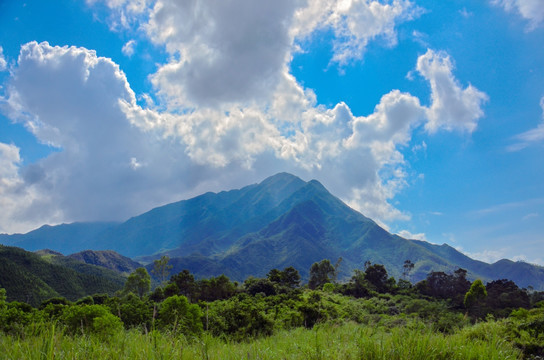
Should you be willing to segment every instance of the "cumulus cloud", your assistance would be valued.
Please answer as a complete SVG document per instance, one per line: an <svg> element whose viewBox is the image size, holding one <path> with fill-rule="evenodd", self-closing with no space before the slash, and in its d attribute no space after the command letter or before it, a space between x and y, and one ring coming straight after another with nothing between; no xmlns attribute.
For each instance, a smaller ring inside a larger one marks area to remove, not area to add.
<svg viewBox="0 0 544 360"><path fill-rule="evenodd" d="M335 34L334 55L332 61L344 64L350 60L362 58L365 49L369 42L377 38L382 38L386 44L391 46L397 43L396 25L420 15L422 11L410 1L404 0L397 0L385 3L365 0L335 1L320 0L309 2L307 6L298 10L296 14L296 21L292 29L294 36L301 38L309 37L316 29L332 28Z"/></svg>
<svg viewBox="0 0 544 360"><path fill-rule="evenodd" d="M162 66L151 78L159 94L168 99L171 106L216 106L222 103L246 102L266 96L271 88L275 87L285 65L291 44L288 30L297 2L289 0L259 2L244 0L228 2L222 1L201 1L182 2L171 0L160 0L155 3L145 28L150 39L157 44L164 45L169 53L173 55L170 62Z"/></svg>
<svg viewBox="0 0 544 360"><path fill-rule="evenodd" d="M440 128L448 130L456 130L472 132L476 129L478 120L484 115L482 108L483 103L488 100L488 96L471 85L463 89L452 73L453 68L453 64L448 54L443 52L436 52L429 49L426 53L418 58L416 70L430 83L432 103L427 112L428 121L425 127L429 132L434 133Z"/></svg>
<svg viewBox="0 0 544 360"><path fill-rule="evenodd" d="M335 194L363 213L384 225L391 220L408 219L409 215L395 208L390 202L407 184L406 162L400 150L408 146L414 130L424 124L429 131L462 129L472 131L483 113L481 107L486 95L470 86L463 90L451 72L453 67L447 54L429 51L418 59L417 71L429 82L432 94L430 107L421 106L419 98L396 89L384 94L372 113L365 116L355 116L348 105L341 102L330 108L319 104L313 91L302 86L289 71L289 63L298 41L327 26L333 27L337 37L335 61L341 62L361 56L368 41L381 36L393 44L395 24L417 14L410 1L395 1L385 4L373 1L331 2L314 9L315 3L284 1L256 5L253 1L217 2L180 2L168 0L132 3L124 0L105 1L117 18L125 15L127 22L141 21L139 26L152 41L170 52L170 58L150 77L160 105L139 106L126 78L117 64L85 48L51 46L47 43L32 42L24 45L7 84L2 109L12 120L21 122L42 142L57 147L58 151L34 164L23 166L11 152L5 152L20 190L32 193L36 213L26 218L41 219L38 210L48 211L61 221L123 219L162 204L208 191L239 187L280 171L292 172L306 179L317 178ZM13 217L0 220L14 228L20 223ZM22 202L18 211L31 209Z"/></svg>
<svg viewBox="0 0 544 360"><path fill-rule="evenodd" d="M491 2L496 5L501 6L507 11L510 12L514 11L518 12L520 16L529 21L529 30L533 30L537 27L544 23L544 7L541 0L492 0Z"/></svg>
<svg viewBox="0 0 544 360"><path fill-rule="evenodd" d="M22 46L17 65L7 87L8 97L4 106L12 120L23 122L39 141L56 146L60 149L36 163L19 169L20 189L32 189L38 194L43 208L48 208L51 213L57 213L64 221L110 219L122 219L165 201L187 189L193 182L185 177L185 184L180 181L182 174L194 170L196 166L187 161L181 146L159 141L153 134L145 134L129 122L120 105L124 103L136 104L135 96L128 84L124 73L109 59L98 57L95 52L84 48L51 46L47 43L32 42ZM18 219L3 224L16 228ZM16 160L13 166L21 166Z"/></svg>
<svg viewBox="0 0 544 360"><path fill-rule="evenodd" d="M544 120L535 128L527 131L516 136L515 137L516 142L507 148L508 151L518 151L537 143L541 143L544 142ZM544 97L542 97L540 101L540 105L542 109L543 113L543 120L544 118Z"/></svg>

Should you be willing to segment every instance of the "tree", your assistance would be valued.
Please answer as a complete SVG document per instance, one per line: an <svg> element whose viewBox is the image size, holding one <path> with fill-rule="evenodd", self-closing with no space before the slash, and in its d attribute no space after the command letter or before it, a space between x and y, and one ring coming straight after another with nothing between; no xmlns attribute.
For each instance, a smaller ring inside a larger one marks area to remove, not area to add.
<svg viewBox="0 0 544 360"><path fill-rule="evenodd" d="M198 305L194 304L190 304L185 296L175 295L164 300L161 305L159 311L159 321L162 326L171 330L175 333L179 330L186 335L196 335L202 332L203 326L201 319L202 317L202 313Z"/></svg>
<svg viewBox="0 0 544 360"><path fill-rule="evenodd" d="M293 289L299 286L301 277L298 271L293 267L291 266L286 268L282 271L275 269L270 270L267 276L268 280L281 286Z"/></svg>
<svg viewBox="0 0 544 360"><path fill-rule="evenodd" d="M129 293L131 292L137 295L141 298L145 295L150 291L150 287L151 281L150 276L145 268L141 267L138 268L129 275L125 283L124 290L125 293Z"/></svg>
<svg viewBox="0 0 544 360"><path fill-rule="evenodd" d="M369 284L365 277L365 273L359 269L355 269L354 274L351 279L344 287L343 293L346 295L350 295L359 298L366 297L370 295Z"/></svg>
<svg viewBox="0 0 544 360"><path fill-rule="evenodd" d="M385 292L387 289L388 274L384 266L380 264L369 265L366 269L364 277L369 283L373 285L378 292Z"/></svg>
<svg viewBox="0 0 544 360"><path fill-rule="evenodd" d="M483 302L487 296L487 292L485 287L480 279L476 279L472 284L468 292L465 294L464 301L465 308L476 317L481 317L481 306Z"/></svg>
<svg viewBox="0 0 544 360"><path fill-rule="evenodd" d="M315 289L327 283L331 282L331 278L334 278L335 269L327 258L317 263L312 264L310 270L310 277L308 285L310 289Z"/></svg>
<svg viewBox="0 0 544 360"><path fill-rule="evenodd" d="M253 296L259 293L263 293L266 296L276 295L276 290L273 283L270 279L266 278L257 278L249 277L244 283L244 287L248 294L253 295Z"/></svg>
<svg viewBox="0 0 544 360"><path fill-rule="evenodd" d="M510 314L512 310L519 308L524 308L529 309L530 305L530 298L526 291L519 288L513 281L505 279L492 281L486 284L487 297L485 301L486 310L491 312L496 316L506 317Z"/></svg>
<svg viewBox="0 0 544 360"><path fill-rule="evenodd" d="M188 297L189 301L193 301L196 296L197 285L195 281L194 275L189 272L189 270L184 269L184 270L175 275L171 276L170 282L176 284L179 290L179 294Z"/></svg>
<svg viewBox="0 0 544 360"><path fill-rule="evenodd" d="M415 264L410 261L412 260L406 260L404 261L403 270L403 279L405 280L409 280L409 276L412 270L414 269L415 265Z"/></svg>
<svg viewBox="0 0 544 360"><path fill-rule="evenodd" d="M421 293L441 299L451 299L453 307L463 308L463 304L464 296L469 289L471 284L466 278L467 271L460 268L455 271L453 275L450 275L443 272L432 272L428 274L426 280L418 284L417 286Z"/></svg>
<svg viewBox="0 0 544 360"><path fill-rule="evenodd" d="M152 272L159 281L159 286L163 287L162 286L168 277L171 269L172 269L172 265L168 265L168 263L170 259L168 256L162 256L160 259L154 260L154 267L152 271Z"/></svg>

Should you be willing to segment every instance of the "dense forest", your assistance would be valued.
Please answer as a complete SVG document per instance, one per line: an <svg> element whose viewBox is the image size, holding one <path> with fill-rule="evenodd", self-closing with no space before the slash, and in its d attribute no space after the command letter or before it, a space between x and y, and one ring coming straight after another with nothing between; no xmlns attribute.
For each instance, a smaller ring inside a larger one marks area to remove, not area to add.
<svg viewBox="0 0 544 360"><path fill-rule="evenodd" d="M167 256L155 261L150 275L145 268L138 268L129 275L122 290L112 294L96 294L83 297L74 302L62 297L53 297L34 307L22 302L8 301L6 291L0 288L0 347L3 355L11 359L116 358L163 359L197 358L208 359L350 359L466 359L470 358L495 359L538 359L544 356L544 293L520 288L513 282L505 279L484 283L479 280L468 282L465 269L457 269L454 273L432 272L422 281L412 284L409 279L414 265L408 259L404 263L402 276L399 280L389 276L384 266L367 262L364 269L356 270L349 281L340 283L336 280L341 259L333 265L328 259L314 263L309 270L310 278L304 285L296 268L271 269L264 278L249 277L243 283L233 282L225 276L197 279L187 270L171 275Z"/></svg>

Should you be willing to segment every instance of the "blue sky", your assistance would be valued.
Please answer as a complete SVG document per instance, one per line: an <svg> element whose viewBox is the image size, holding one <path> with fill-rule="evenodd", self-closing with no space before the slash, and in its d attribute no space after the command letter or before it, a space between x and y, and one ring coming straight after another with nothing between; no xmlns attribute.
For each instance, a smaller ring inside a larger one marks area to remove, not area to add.
<svg viewBox="0 0 544 360"><path fill-rule="evenodd" d="M126 219L153 207L211 191L242 187L284 170L307 180L318 179L334 194L396 234L441 244L446 242L473 257L490 262L505 258L544 264L544 45L544 8L540 0L432 1L252 1L99 0L42 2L6 0L0 7L0 232L26 232L45 223Z"/></svg>

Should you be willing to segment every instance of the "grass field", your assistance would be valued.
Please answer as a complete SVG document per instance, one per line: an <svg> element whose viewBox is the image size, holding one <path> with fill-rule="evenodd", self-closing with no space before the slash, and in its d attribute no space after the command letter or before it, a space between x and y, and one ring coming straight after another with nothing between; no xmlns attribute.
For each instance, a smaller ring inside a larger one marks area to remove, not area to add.
<svg viewBox="0 0 544 360"><path fill-rule="evenodd" d="M450 335L434 332L421 323L413 322L407 325L390 329L352 323L332 324L323 324L310 329L299 328L292 330L281 331L269 337L262 337L241 342L229 341L205 334L197 338L188 338L159 332L143 333L137 330L120 330L107 339L92 335L69 336L53 324L41 329L37 328L34 335L30 334L23 337L0 335L0 358L5 359L177 359L356 359L505 359L521 359L521 352L505 339L500 323L492 321L467 327Z"/></svg>

